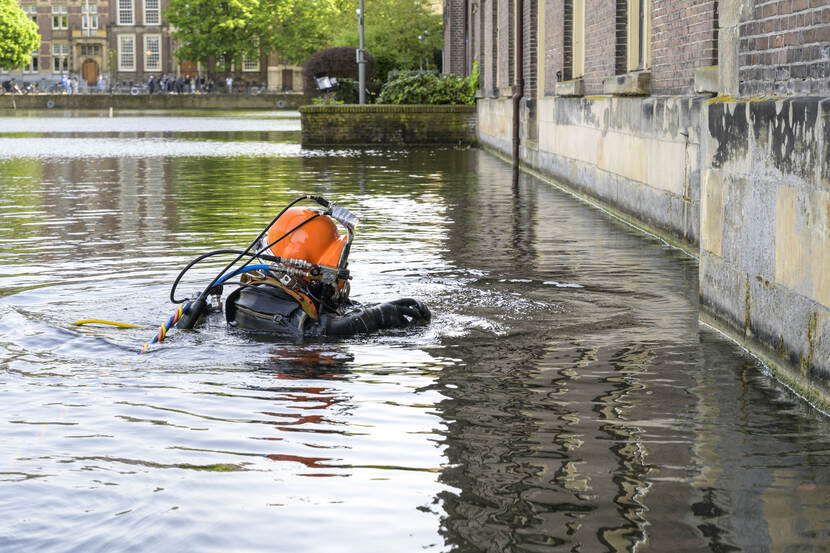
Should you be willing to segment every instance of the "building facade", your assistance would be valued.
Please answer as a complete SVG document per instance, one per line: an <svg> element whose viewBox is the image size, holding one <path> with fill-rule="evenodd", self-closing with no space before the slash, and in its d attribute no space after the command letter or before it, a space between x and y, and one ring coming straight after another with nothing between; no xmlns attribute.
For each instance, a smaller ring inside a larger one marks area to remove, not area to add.
<svg viewBox="0 0 830 553"><path fill-rule="evenodd" d="M477 105L478 142L547 177L559 185L699 258L700 316L766 360L781 379L812 400L830 408L830 66L830 1L794 0L448 0L445 9L445 72L466 75L477 60L481 76Z"/></svg>
<svg viewBox="0 0 830 553"><path fill-rule="evenodd" d="M44 91L54 88L64 75L78 79L81 90L97 89L100 75L102 88L108 91L111 85L145 83L150 77L175 76L205 77L208 69L199 63L178 60L174 55L177 45L164 15L169 0L21 0L20 6L38 26L42 45L33 55L28 67L12 71L0 69L0 82L13 78L22 83L37 81ZM301 67L282 63L278 55L264 55L257 59L245 59L238 67L234 66L230 74L238 85L253 85L279 92L302 92ZM224 91L225 71L214 71L213 76L223 85L216 89Z"/></svg>

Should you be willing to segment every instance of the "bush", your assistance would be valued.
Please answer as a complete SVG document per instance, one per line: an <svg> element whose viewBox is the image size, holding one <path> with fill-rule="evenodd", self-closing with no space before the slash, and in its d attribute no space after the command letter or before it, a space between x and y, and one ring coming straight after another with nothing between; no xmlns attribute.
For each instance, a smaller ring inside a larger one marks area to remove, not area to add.
<svg viewBox="0 0 830 553"><path fill-rule="evenodd" d="M308 58L303 65L304 79L304 94L309 95L319 95L314 75L318 73L326 73L331 77L336 77L340 82L344 79L351 79L356 80L358 76L358 65L356 59L356 47L338 47L318 51ZM368 82L373 79L376 71L376 61L367 51L366 77Z"/></svg>
<svg viewBox="0 0 830 553"><path fill-rule="evenodd" d="M475 92L478 87L478 71L466 79L455 75L439 75L434 72L420 71L405 71L397 73L390 72L391 80L384 84L377 103L394 104L473 104L475 100Z"/></svg>

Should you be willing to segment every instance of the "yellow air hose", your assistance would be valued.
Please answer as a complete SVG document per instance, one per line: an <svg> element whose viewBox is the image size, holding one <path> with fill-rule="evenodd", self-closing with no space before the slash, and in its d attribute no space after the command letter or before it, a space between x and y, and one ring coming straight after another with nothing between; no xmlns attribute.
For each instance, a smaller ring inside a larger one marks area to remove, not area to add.
<svg viewBox="0 0 830 553"><path fill-rule="evenodd" d="M85 319L69 323L75 325L96 324L100 324L114 326L122 328L150 328L143 325L138 325L104 320L94 319Z"/></svg>

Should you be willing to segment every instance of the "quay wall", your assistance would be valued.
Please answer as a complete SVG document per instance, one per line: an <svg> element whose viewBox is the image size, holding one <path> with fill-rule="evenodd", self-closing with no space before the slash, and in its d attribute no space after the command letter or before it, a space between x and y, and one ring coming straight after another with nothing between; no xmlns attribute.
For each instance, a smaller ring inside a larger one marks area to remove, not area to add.
<svg viewBox="0 0 830 553"><path fill-rule="evenodd" d="M315 147L341 145L431 145L438 144L467 145L476 143L476 107L471 105L315 105L305 106L300 109L301 121L301 139L303 147Z"/></svg>
<svg viewBox="0 0 830 553"><path fill-rule="evenodd" d="M830 100L815 97L780 100L739 100L732 97L686 96L607 97L548 97L522 101L520 117L520 164L700 258L700 318L725 332L767 361L784 381L823 407L830 407ZM511 156L512 107L510 98L481 98L478 102L478 143L507 157Z"/></svg>
<svg viewBox="0 0 830 553"><path fill-rule="evenodd" d="M15 95L9 94L0 95L0 109L37 110L57 109L84 110L82 109L107 110L111 107L115 110L170 110L189 109L212 110L267 110L286 109L295 110L311 101L306 97L298 94L270 94L265 93L257 95L196 94L173 95L149 94L130 95L126 94L76 94L72 95L56 94Z"/></svg>

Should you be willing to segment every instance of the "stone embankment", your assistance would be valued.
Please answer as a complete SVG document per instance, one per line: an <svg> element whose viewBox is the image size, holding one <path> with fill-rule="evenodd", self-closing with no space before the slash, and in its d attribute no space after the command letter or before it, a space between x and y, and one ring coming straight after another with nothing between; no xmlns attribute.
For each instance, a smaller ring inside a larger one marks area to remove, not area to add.
<svg viewBox="0 0 830 553"><path fill-rule="evenodd" d="M265 110L288 109L296 110L311 101L306 96L295 94L260 94L256 95L200 94L165 95L161 94L140 94L136 95L124 94L77 94L73 95L53 94L16 95L5 94L0 96L0 109L39 110L44 109L76 110L81 109L106 110L112 108L116 110L168 110L191 109L215 110L228 109Z"/></svg>
<svg viewBox="0 0 830 553"><path fill-rule="evenodd" d="M727 96L667 96L635 97L601 96L574 98L556 96L523 102L520 159L524 167L554 179L555 183L600 205L619 216L700 258L701 319L729 334L768 363L784 381L815 402L830 408L830 153L830 100L817 97L782 99L737 99ZM512 109L510 98L478 100L478 136L481 144L509 157Z"/></svg>

